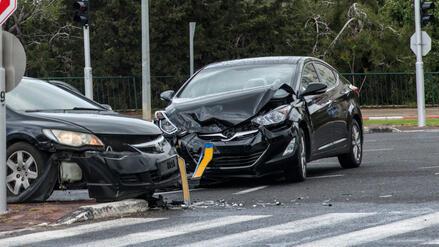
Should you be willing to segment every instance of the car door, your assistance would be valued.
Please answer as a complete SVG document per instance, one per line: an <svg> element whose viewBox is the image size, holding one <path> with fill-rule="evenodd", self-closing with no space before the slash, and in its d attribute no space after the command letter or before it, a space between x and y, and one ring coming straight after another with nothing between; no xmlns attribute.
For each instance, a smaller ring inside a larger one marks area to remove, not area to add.
<svg viewBox="0 0 439 247"><path fill-rule="evenodd" d="M327 144L322 150L326 153L335 154L342 150L346 147L348 139L347 136L347 124L348 102L345 96L343 83L339 83L338 76L332 69L323 63L317 62L314 64L320 78L321 82L328 86L326 93L325 93L329 102L326 110L329 118L327 129L331 134L332 142Z"/></svg>
<svg viewBox="0 0 439 247"><path fill-rule="evenodd" d="M330 123L332 120L330 114L328 114L329 108L331 103L327 93L324 93L316 95L308 96L303 97L305 102L308 110L313 130L311 134L312 142L311 146L313 157L317 158L321 155L326 151L325 146L333 142L334 142L334 137L331 132L331 128ZM304 65L300 82L300 91L303 92L309 84L314 83L321 83L320 78L312 62L309 62Z"/></svg>

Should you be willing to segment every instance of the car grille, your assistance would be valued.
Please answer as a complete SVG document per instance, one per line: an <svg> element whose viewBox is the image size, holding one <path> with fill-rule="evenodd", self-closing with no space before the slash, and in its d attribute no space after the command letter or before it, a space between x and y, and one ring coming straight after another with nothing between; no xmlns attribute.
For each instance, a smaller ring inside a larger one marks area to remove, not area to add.
<svg viewBox="0 0 439 247"><path fill-rule="evenodd" d="M110 135L105 134L101 135L97 135L104 144L106 148L111 147L111 150L117 152L131 152L135 150L128 145L132 145L144 143L152 141L158 138L161 135Z"/></svg>
<svg viewBox="0 0 439 247"><path fill-rule="evenodd" d="M215 156L215 153L213 159L209 167L216 168L239 167L247 167L252 165L264 154L265 150L261 150L248 154L233 154L221 155ZM192 157L196 163L199 159L200 158L200 154L192 154Z"/></svg>
<svg viewBox="0 0 439 247"><path fill-rule="evenodd" d="M120 179L121 183L127 185L140 184L152 181L153 183L157 183L163 180L169 179L170 178L176 174L173 174L173 173L162 176L159 175L158 170L149 171L149 172L134 174L128 174L120 175Z"/></svg>

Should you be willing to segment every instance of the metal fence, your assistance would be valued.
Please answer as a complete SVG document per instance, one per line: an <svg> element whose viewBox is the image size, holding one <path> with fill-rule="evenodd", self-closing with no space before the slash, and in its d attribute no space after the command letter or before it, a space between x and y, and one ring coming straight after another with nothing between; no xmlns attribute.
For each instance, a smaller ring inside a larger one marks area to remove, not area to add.
<svg viewBox="0 0 439 247"><path fill-rule="evenodd" d="M416 106L416 78L415 73L345 73L344 76L355 85L361 89L360 97L360 101L363 106ZM141 82L141 78L134 76L123 76L119 77L111 76L99 76L93 77L94 89L94 99L98 102L111 105L115 111L133 111L141 109L142 105ZM153 109L165 107L159 99L159 92L170 89L178 89L184 80L173 76L155 76L151 77ZM439 106L439 72L431 72L425 74L425 80L426 104L432 106ZM57 80L66 82L83 92L84 88L84 84L83 77L51 77L49 78L41 78L47 80Z"/></svg>
<svg viewBox="0 0 439 247"><path fill-rule="evenodd" d="M405 106L412 107L416 106L416 73L352 73L350 74L343 74L346 78L361 89L360 98L360 103L364 106ZM439 72L430 72L425 74L425 96L426 104L432 106L439 106Z"/></svg>

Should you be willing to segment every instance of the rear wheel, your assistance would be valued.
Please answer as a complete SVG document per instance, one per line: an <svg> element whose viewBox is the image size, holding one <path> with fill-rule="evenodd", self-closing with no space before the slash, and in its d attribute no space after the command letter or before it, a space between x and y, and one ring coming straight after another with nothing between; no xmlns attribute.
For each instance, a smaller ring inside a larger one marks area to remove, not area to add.
<svg viewBox="0 0 439 247"><path fill-rule="evenodd" d="M355 120L352 121L351 132L351 140L350 144L349 153L344 154L339 156L338 157L341 167L347 169L352 168L356 168L360 166L362 161L363 147L363 137L361 129L359 123Z"/></svg>
<svg viewBox="0 0 439 247"><path fill-rule="evenodd" d="M8 202L38 202L45 201L52 193L56 180L57 173L55 167L48 163L46 156L29 143L20 142L12 145L7 149L7 176L6 181L8 197Z"/></svg>
<svg viewBox="0 0 439 247"><path fill-rule="evenodd" d="M305 180L307 175L306 168L307 164L306 153L306 147L305 136L303 130L299 129L297 139L298 137L298 141L295 143L299 146L296 147L296 152L292 160L293 160L292 164L288 164L286 168L285 169L285 176L287 181L290 182L301 182Z"/></svg>

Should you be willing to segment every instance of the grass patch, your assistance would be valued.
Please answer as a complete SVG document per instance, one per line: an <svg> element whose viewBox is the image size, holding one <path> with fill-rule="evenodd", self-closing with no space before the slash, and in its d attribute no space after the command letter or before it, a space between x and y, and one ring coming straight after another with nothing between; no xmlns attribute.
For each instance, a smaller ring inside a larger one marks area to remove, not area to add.
<svg viewBox="0 0 439 247"><path fill-rule="evenodd" d="M367 126L368 125L372 125L391 126L417 126L418 123L417 120L413 119L413 120L396 119L394 120L364 120L364 124ZM427 126L439 126L439 119L427 119Z"/></svg>

